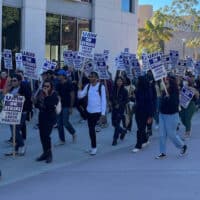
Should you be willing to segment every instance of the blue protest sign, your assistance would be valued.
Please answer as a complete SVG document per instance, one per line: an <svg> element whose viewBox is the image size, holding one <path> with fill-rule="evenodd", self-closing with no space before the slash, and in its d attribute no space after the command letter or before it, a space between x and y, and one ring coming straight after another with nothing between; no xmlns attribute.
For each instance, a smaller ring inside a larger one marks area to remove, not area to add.
<svg viewBox="0 0 200 200"><path fill-rule="evenodd" d="M172 63L172 67L175 68L177 65L179 58L179 52L176 50L170 50L170 54L169 54L171 58Z"/></svg>
<svg viewBox="0 0 200 200"><path fill-rule="evenodd" d="M180 105L185 108L187 108L192 99L194 95L194 93L192 89L188 87L186 87L184 86L181 91L180 100Z"/></svg>
<svg viewBox="0 0 200 200"><path fill-rule="evenodd" d="M15 56L16 65L16 69L23 70L24 70L22 59L22 53L16 53Z"/></svg>

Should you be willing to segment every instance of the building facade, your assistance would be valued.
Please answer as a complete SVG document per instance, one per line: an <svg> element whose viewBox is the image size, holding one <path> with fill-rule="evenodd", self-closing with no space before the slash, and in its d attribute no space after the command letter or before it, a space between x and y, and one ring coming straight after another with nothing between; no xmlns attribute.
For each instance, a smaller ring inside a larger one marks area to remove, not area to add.
<svg viewBox="0 0 200 200"><path fill-rule="evenodd" d="M96 52L101 52L105 49L109 49L111 53L110 61L112 61L117 54L125 48L128 47L131 52L135 53L137 49L137 16L138 0L55 0L0 0L0 24L2 31L0 34L0 45L2 50L6 48L10 49L14 52L18 52L21 50L26 50L34 52L37 58L38 66L42 66L44 58L54 59L61 63L63 60L62 56L64 49L74 50L78 50L80 37L83 30L97 33L97 41Z"/></svg>

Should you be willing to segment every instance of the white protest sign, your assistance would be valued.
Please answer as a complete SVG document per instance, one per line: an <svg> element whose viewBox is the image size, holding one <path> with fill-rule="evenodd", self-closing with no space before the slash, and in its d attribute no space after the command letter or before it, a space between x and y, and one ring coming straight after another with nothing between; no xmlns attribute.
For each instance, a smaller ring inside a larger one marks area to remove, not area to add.
<svg viewBox="0 0 200 200"><path fill-rule="evenodd" d="M169 54L171 58L172 63L172 67L175 68L178 62L179 58L179 52L175 50L170 50L170 54Z"/></svg>
<svg viewBox="0 0 200 200"><path fill-rule="evenodd" d="M94 70L94 66L92 60L86 60L83 67L83 71L87 77L88 77L93 70Z"/></svg>
<svg viewBox="0 0 200 200"><path fill-rule="evenodd" d="M129 48L125 48L124 50L124 54L125 53L129 54Z"/></svg>
<svg viewBox="0 0 200 200"><path fill-rule="evenodd" d="M172 67L172 63L170 55L162 55L162 61L167 72L170 72Z"/></svg>
<svg viewBox="0 0 200 200"><path fill-rule="evenodd" d="M148 54L146 53L142 53L142 69L145 73L146 72L151 69L150 68L148 57Z"/></svg>
<svg viewBox="0 0 200 200"><path fill-rule="evenodd" d="M17 53L15 54L16 68L20 70L24 70L22 59L22 53Z"/></svg>
<svg viewBox="0 0 200 200"><path fill-rule="evenodd" d="M78 54L78 52L73 52L73 61L74 69L77 70L81 70L83 62L83 57L80 57Z"/></svg>
<svg viewBox="0 0 200 200"><path fill-rule="evenodd" d="M125 69L125 65L124 60L122 55L119 56L115 58L115 62L117 69L117 70L124 71Z"/></svg>
<svg viewBox="0 0 200 200"><path fill-rule="evenodd" d="M107 67L104 56L102 57L97 59L97 64L96 62L97 66L97 71L99 75L99 79L103 80L107 80L109 79L109 75L107 69Z"/></svg>
<svg viewBox="0 0 200 200"><path fill-rule="evenodd" d="M175 70L176 75L182 77L186 76L185 75L186 69L186 61L184 60L179 60L177 66Z"/></svg>
<svg viewBox="0 0 200 200"><path fill-rule="evenodd" d="M52 61L50 61L47 59L45 59L44 62L42 69L43 69L43 72L50 70L54 71L56 69L57 63Z"/></svg>
<svg viewBox="0 0 200 200"><path fill-rule="evenodd" d="M83 31L81 36L81 40L80 42L78 55L85 58L93 59L94 57L94 52L96 44L96 40L97 34L95 33Z"/></svg>
<svg viewBox="0 0 200 200"><path fill-rule="evenodd" d="M0 114L0 123L14 125L20 124L24 101L25 100L23 96L14 96L10 94L8 94L4 97L3 104L3 108L1 113Z"/></svg>
<svg viewBox="0 0 200 200"><path fill-rule="evenodd" d="M37 73L36 58L34 53L26 51L23 51L22 54L22 60L24 68L24 76L28 78L37 80L38 78Z"/></svg>
<svg viewBox="0 0 200 200"><path fill-rule="evenodd" d="M150 54L148 54L148 58L150 67L152 71L155 81L161 80L162 79L167 76L167 73L163 64L162 59L162 53L158 52Z"/></svg>
<svg viewBox="0 0 200 200"><path fill-rule="evenodd" d="M130 65L132 66L133 73L133 77L134 75L137 79L140 75L141 77L142 72L141 74L141 70L140 65L138 59L133 59L130 61Z"/></svg>
<svg viewBox="0 0 200 200"><path fill-rule="evenodd" d="M104 50L103 54L106 62L108 61L109 57L109 55L110 51L108 50Z"/></svg>
<svg viewBox="0 0 200 200"><path fill-rule="evenodd" d="M4 61L4 65L5 69L8 69L9 70L13 68L12 59L12 51L9 49L4 49L3 53Z"/></svg>
<svg viewBox="0 0 200 200"><path fill-rule="evenodd" d="M65 50L63 53L64 63L64 65L71 66L69 67L73 66L73 51L69 50Z"/></svg>
<svg viewBox="0 0 200 200"><path fill-rule="evenodd" d="M180 104L183 108L187 108L194 95L194 92L188 87L183 87L180 94Z"/></svg>

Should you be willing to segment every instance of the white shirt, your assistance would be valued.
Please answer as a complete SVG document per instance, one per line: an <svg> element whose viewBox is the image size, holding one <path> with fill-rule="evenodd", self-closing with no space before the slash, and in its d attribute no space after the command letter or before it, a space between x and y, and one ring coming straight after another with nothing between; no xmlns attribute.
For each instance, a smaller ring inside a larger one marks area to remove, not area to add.
<svg viewBox="0 0 200 200"><path fill-rule="evenodd" d="M88 93L88 100L87 111L90 113L101 113L101 115L105 115L106 111L106 94L104 85L101 86L101 95L100 97L99 90L99 84L101 83L97 83L94 87L91 83ZM81 92L81 90L78 91L78 97L79 99L83 98L87 95L88 85L88 83Z"/></svg>

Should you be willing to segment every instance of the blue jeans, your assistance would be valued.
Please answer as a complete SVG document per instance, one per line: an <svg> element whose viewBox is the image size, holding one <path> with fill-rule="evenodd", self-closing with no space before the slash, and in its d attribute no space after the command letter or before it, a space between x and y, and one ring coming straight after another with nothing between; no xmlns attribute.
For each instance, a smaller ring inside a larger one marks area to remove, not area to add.
<svg viewBox="0 0 200 200"><path fill-rule="evenodd" d="M176 132L176 129L179 122L179 115L178 113L174 114L161 114L160 112L159 116L160 136L160 153L162 153L166 154L166 145L167 137L169 137L169 138L177 148L181 149L183 147L184 143Z"/></svg>
<svg viewBox="0 0 200 200"><path fill-rule="evenodd" d="M16 142L15 140L16 144L15 149L17 152L19 147L23 147L24 146L24 142L21 132L22 127L25 125L26 121L26 117L27 113L26 112L22 112L21 121L22 122L18 125L16 125L16 134L15 132L16 136ZM11 127L11 132L13 137L13 125L9 126Z"/></svg>
<svg viewBox="0 0 200 200"><path fill-rule="evenodd" d="M74 135L76 131L75 130L72 125L69 121L69 115L70 117L69 109L67 108L62 108L62 110L59 116L58 117L58 122L57 120L58 126L58 131L60 140L64 142L65 140L64 127L68 130L71 135Z"/></svg>

